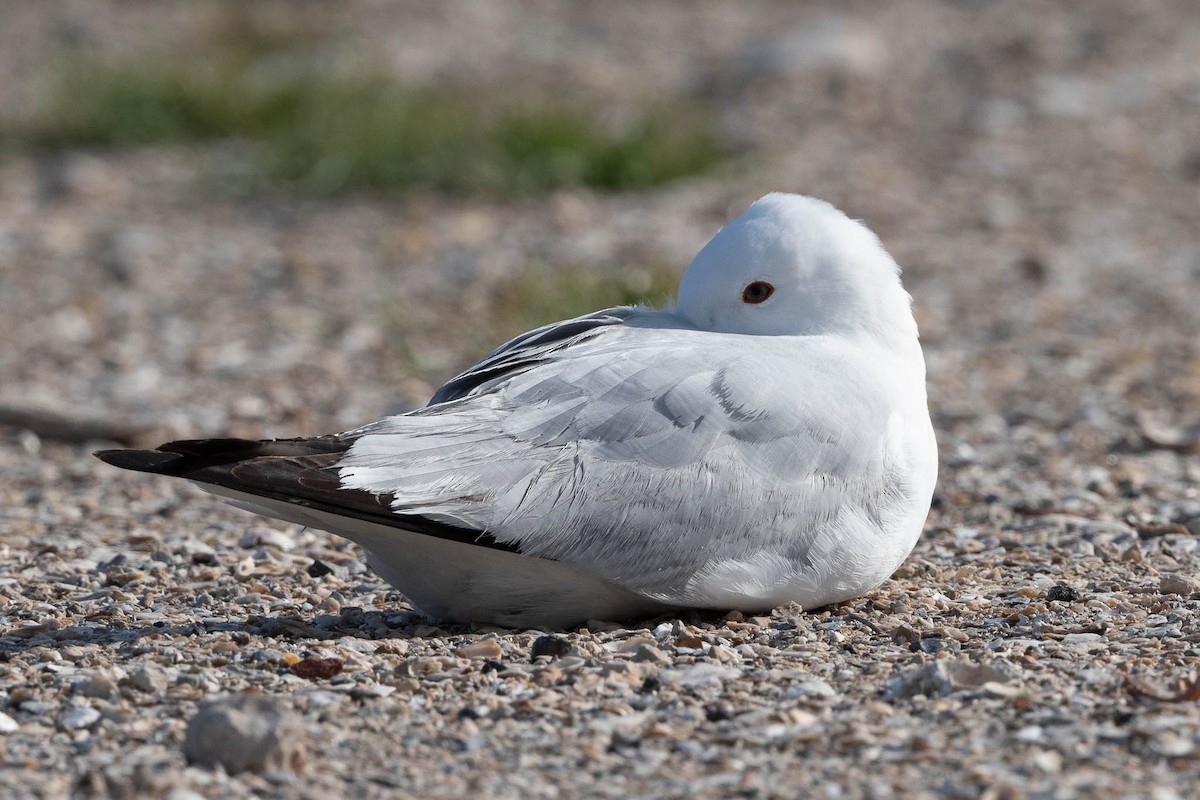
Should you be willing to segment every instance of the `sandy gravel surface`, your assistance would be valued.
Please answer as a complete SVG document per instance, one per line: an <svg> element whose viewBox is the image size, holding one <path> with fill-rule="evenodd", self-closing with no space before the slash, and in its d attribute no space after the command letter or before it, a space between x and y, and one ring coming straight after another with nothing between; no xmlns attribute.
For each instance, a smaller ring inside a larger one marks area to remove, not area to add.
<svg viewBox="0 0 1200 800"><path fill-rule="evenodd" d="M745 156L718 173L628 195L569 190L513 202L417 195L388 199L237 201L205 187L203 157L165 150L0 159L0 419L0 524L0 796L226 797L1115 797L1188 798L1200 790L1200 8L1186 0L1138 3L930 2L842 3L350 3L336 21L349 40L384 56L408 80L530 81L577 88L613 110L656 92L695 92L714 103ZM943 469L925 535L909 561L873 596L815 613L782 607L768 617L699 616L551 632L429 626L341 540L240 514L186 486L108 469L88 453L113 438L149 445L174 436L303 434L341 429L423 402L432 386L491 346L444 319L485 313L498 285L535 260L613 270L662 261L682 268L718 225L772 188L822 195L871 225L903 266L922 332ZM119 51L143 38L183 40L202 14L180 3L16 3L0 8L0 98L6 109L36 93L31 77L44 50L67 36Z"/></svg>

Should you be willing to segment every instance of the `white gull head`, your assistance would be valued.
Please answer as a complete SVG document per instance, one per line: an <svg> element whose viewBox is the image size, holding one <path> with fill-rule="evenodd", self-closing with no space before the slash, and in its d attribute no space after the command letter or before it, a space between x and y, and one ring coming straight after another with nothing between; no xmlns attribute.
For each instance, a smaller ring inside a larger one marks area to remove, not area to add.
<svg viewBox="0 0 1200 800"><path fill-rule="evenodd" d="M916 328L911 311L911 299L900 284L899 269L873 232L821 199L775 192L765 196L721 230L695 257L682 279L675 312L700 328L717 332L765 335L868 335L890 344L915 340Z"/></svg>

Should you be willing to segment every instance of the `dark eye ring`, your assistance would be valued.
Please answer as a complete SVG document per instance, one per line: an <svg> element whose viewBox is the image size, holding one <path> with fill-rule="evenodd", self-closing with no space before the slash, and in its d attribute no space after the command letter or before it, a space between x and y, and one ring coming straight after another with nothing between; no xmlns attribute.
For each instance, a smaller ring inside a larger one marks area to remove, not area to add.
<svg viewBox="0 0 1200 800"><path fill-rule="evenodd" d="M771 297L775 289L773 285L764 281L756 281L747 285L743 292L743 302L750 304L759 304L764 302Z"/></svg>

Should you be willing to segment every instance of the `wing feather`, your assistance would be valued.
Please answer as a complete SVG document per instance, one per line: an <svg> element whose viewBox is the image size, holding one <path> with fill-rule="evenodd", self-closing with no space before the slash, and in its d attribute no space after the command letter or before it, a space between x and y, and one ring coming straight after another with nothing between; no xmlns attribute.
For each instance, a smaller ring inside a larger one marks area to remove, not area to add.
<svg viewBox="0 0 1200 800"><path fill-rule="evenodd" d="M185 440L166 443L155 450L108 450L95 453L105 462L127 469L186 478L206 488L217 488L285 503L453 541L516 551L515 545L500 543L485 532L453 524L451 516L446 514L424 517L417 513L397 514L394 508L394 499L389 493L347 488L337 476L336 465L351 445L350 441L336 435L315 438L259 441L236 439Z"/></svg>
<svg viewBox="0 0 1200 800"><path fill-rule="evenodd" d="M469 396L484 390L493 382L542 363L553 353L589 338L608 326L619 325L632 316L645 312L632 306L608 309L572 319L549 324L516 337L490 353L473 366L444 384L429 401L431 406Z"/></svg>
<svg viewBox="0 0 1200 800"><path fill-rule="evenodd" d="M763 598L774 583L794 582L822 528L845 526L848 535L820 537L853 548L866 546L860 516L883 499L872 495L888 467L888 409L879 392L855 391L854 383L887 380L878 374L860 374L870 361L842 343L813 338L807 345L774 346L770 337L727 337L686 329L643 329L627 316L625 324L593 327L530 364L521 351L546 344L534 338L498 352L493 367L508 357L520 367L502 375L496 373L456 399L371 425L338 464L341 481L349 487L388 493L395 512L449 518L482 531L528 555L564 561L664 602L696 603L695 592L715 570L731 569L743 591ZM740 566L773 553L775 571Z"/></svg>

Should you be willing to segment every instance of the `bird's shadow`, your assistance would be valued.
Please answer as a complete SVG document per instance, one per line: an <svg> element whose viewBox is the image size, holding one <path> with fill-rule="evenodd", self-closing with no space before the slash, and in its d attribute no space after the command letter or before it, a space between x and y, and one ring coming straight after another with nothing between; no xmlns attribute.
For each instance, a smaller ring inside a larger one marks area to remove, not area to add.
<svg viewBox="0 0 1200 800"><path fill-rule="evenodd" d="M59 627L52 624L32 625L0 631L0 662L17 654L40 648L58 649L72 645L116 647L123 651L136 651L144 648L150 640L188 638L220 633L231 634L244 645L255 639L301 641L324 641L348 637L367 640L432 638L466 634L472 632L472 626L455 624L434 624L418 612L369 611L349 606L340 614L321 614L306 618L294 615L250 615L244 619L200 620L178 623L158 622L133 626L116 621L82 623Z"/></svg>
<svg viewBox="0 0 1200 800"><path fill-rule="evenodd" d="M256 639L298 642L331 640L349 638L369 640L446 638L499 630L493 626L433 621L418 611L381 611L347 606L338 614L321 614L306 618L295 615L250 615L243 619L207 619L174 624L163 621L133 626L116 621L101 621L61 626L50 623L0 630L0 663L39 648L55 650L70 646L116 647L119 655L133 656L150 649L150 640L190 638L222 633L231 635L237 644L248 645ZM664 622L677 622L686 626L719 620L719 612L695 611L623 623L618 627L631 631L652 629ZM568 633L582 630L577 628L538 630L542 633ZM513 634L534 630L510 629Z"/></svg>

